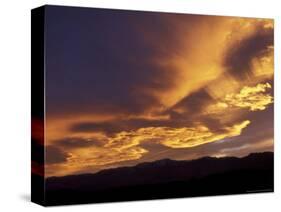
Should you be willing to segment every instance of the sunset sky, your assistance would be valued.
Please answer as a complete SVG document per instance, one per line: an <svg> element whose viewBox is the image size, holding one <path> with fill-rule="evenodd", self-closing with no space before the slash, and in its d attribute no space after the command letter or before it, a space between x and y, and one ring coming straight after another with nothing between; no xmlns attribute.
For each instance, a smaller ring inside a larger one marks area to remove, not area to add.
<svg viewBox="0 0 281 212"><path fill-rule="evenodd" d="M273 151L273 51L273 19L263 19L160 13L63 7L51 7L46 7L46 67L46 165L45 170L47 176L56 176L94 172L109 168L135 165L142 162L168 158L176 160L188 160L208 156L216 157L235 156L241 157L253 152Z"/></svg>

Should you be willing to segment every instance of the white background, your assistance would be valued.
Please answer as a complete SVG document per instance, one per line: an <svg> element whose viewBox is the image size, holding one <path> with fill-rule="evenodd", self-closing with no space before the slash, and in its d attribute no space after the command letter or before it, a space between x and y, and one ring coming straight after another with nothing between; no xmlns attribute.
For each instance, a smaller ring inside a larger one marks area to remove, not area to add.
<svg viewBox="0 0 281 212"><path fill-rule="evenodd" d="M281 209L280 166L280 138L281 133L280 112L280 50L281 4L279 0L247 0L131 0L64 0L50 1L32 0L24 1L2 0L0 8L0 130L0 211L38 211L42 210L65 211L75 211L79 210L88 211L120 211L124 212L131 211L220 211L278 211L278 205ZM52 4L97 7L159 11L241 16L275 18L275 171L275 193L196 198L146 201L69 206L51 207L47 209L29 202L30 194L30 81L30 9L47 3Z"/></svg>

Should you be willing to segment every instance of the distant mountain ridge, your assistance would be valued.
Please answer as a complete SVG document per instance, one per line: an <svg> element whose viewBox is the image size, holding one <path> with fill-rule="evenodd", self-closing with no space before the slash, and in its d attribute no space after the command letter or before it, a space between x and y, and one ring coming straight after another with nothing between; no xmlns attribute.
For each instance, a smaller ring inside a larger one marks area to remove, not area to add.
<svg viewBox="0 0 281 212"><path fill-rule="evenodd" d="M167 158L162 159L154 161L148 162L143 162L138 164L134 166L126 166L114 168L105 169L95 173L76 174L63 176L53 176L46 178L49 179L55 179L69 177L81 176L86 175L84 176L94 175L102 173L107 172L118 170L134 168L141 167L146 167L158 165L179 164L189 163L195 161L211 160L232 159L241 159L254 157L258 157L261 155L267 155L270 157L272 156L273 158L273 152L259 152L257 153L250 153L250 154L246 156L241 158L235 157L230 157L232 156L226 157L215 157L207 156L196 159L188 160L174 160Z"/></svg>
<svg viewBox="0 0 281 212"><path fill-rule="evenodd" d="M105 170L92 174L73 175L61 177L51 177L46 180L47 199L50 198L50 204L54 204L58 202L65 204L71 203L92 202L117 201L133 199L162 198L169 197L169 194L173 194L177 197L182 195L186 196L211 195L220 194L235 193L241 193L251 190L273 190L273 152L265 152L263 153L253 153L243 158L229 157L222 158L206 157L194 160L184 161L179 161L168 159L164 159L152 162L146 162L130 167L122 167ZM51 201L54 196L57 201ZM93 198L89 199L88 194ZM163 187L167 189L162 191ZM141 192L136 194L133 192Z"/></svg>

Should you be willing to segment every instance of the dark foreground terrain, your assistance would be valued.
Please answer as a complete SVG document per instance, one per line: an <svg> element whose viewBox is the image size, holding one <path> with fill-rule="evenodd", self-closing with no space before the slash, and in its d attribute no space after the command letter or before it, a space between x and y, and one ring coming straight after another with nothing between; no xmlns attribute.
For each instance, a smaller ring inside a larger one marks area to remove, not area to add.
<svg viewBox="0 0 281 212"><path fill-rule="evenodd" d="M242 158L229 157L223 158L217 158L205 157L200 159L189 161L175 161L167 159L153 162L139 164L133 167L125 167L100 171L94 174L86 174L61 177L51 177L46 180L46 192L45 205L77 204L82 203L106 202L155 199L215 195L238 194L260 192L273 192L273 153L269 152L263 153L254 153Z"/></svg>

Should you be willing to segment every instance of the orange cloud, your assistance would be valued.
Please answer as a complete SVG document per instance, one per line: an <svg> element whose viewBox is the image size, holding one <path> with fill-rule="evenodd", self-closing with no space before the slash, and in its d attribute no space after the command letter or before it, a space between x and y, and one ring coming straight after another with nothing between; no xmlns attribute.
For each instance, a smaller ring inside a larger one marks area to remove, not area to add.
<svg viewBox="0 0 281 212"><path fill-rule="evenodd" d="M117 133L113 136L107 138L107 140L103 146L87 146L87 148L79 148L70 149L65 163L59 164L48 164L47 169L51 170L57 168L56 175L63 175L75 172L88 167L96 168L103 167L122 162L140 159L143 155L148 153L148 150L142 147L141 145L147 142L154 142L170 148L190 148L232 137L240 135L243 129L247 127L250 123L249 119L229 127L225 127L218 132L214 132L207 127L202 125L188 128L186 127L179 128L165 127L149 127L143 128L133 131L124 131Z"/></svg>
<svg viewBox="0 0 281 212"><path fill-rule="evenodd" d="M147 150L138 146L127 147L123 146L122 148L117 148L97 147L93 147L81 148L72 149L68 154L69 156L64 163L50 164L46 165L46 175L50 176L55 175L57 176L62 175L66 175L90 168L92 170L98 170L105 167L109 167L113 164L119 163L125 161L136 160L142 157L142 155L148 152Z"/></svg>
<svg viewBox="0 0 281 212"><path fill-rule="evenodd" d="M268 89L271 89L271 85L268 83L264 83L266 84L259 84L254 87L250 87L246 86L241 89L241 91L237 94L229 94L225 96L224 103L229 106L239 107L243 108L247 108L251 110L251 111L262 110L266 109L266 106L272 103L273 103L273 98L271 95L267 94L266 93Z"/></svg>
<svg viewBox="0 0 281 212"><path fill-rule="evenodd" d="M189 148L194 147L205 144L217 141L225 138L237 136L241 134L242 130L243 129L247 127L250 123L250 122L251 121L247 120L241 123L234 125L230 127L227 127L220 133L213 132L206 127L202 127L190 129L187 128L175 131L175 136L168 137L163 139L163 141L161 141L161 144L173 148Z"/></svg>
<svg viewBox="0 0 281 212"><path fill-rule="evenodd" d="M196 27L194 26L190 31L190 26L180 23L176 25L181 29L180 33L185 35L181 37L181 48L176 50L177 54L173 54L168 58L162 58L161 61L156 61L161 66L170 68L173 73L174 86L166 92L159 92L152 90L147 91L158 97L164 108L159 109L166 109L176 104L185 97L217 80L222 81L223 76L228 70L224 63L226 53L230 51L235 47L241 48L240 44L242 40L251 41L256 36L259 38L265 36L272 37L273 20L267 19L235 18L225 17L218 18L213 17L196 22ZM258 80L271 77L273 73L273 45L265 47L262 52L254 52L260 54L251 58L248 56L250 61L242 61L251 64L254 73ZM231 86L235 87L242 86L238 79L237 83L232 81ZM243 72L245 73L251 70L239 70L239 73ZM244 55L250 51L242 49ZM232 62L236 59L231 57L230 61ZM222 92L221 90L217 89L217 92ZM246 69L247 67L242 67Z"/></svg>
<svg viewBox="0 0 281 212"><path fill-rule="evenodd" d="M273 103L273 97L269 94L267 93L270 88L271 90L271 85L268 83L261 84L261 83L253 87L245 86L238 92L240 93L235 93L227 94L222 100L217 103L213 105L210 105L207 109L207 113L212 114L224 112L227 110L225 109L234 108L243 108L248 109L251 111L265 110L268 105L272 103Z"/></svg>

